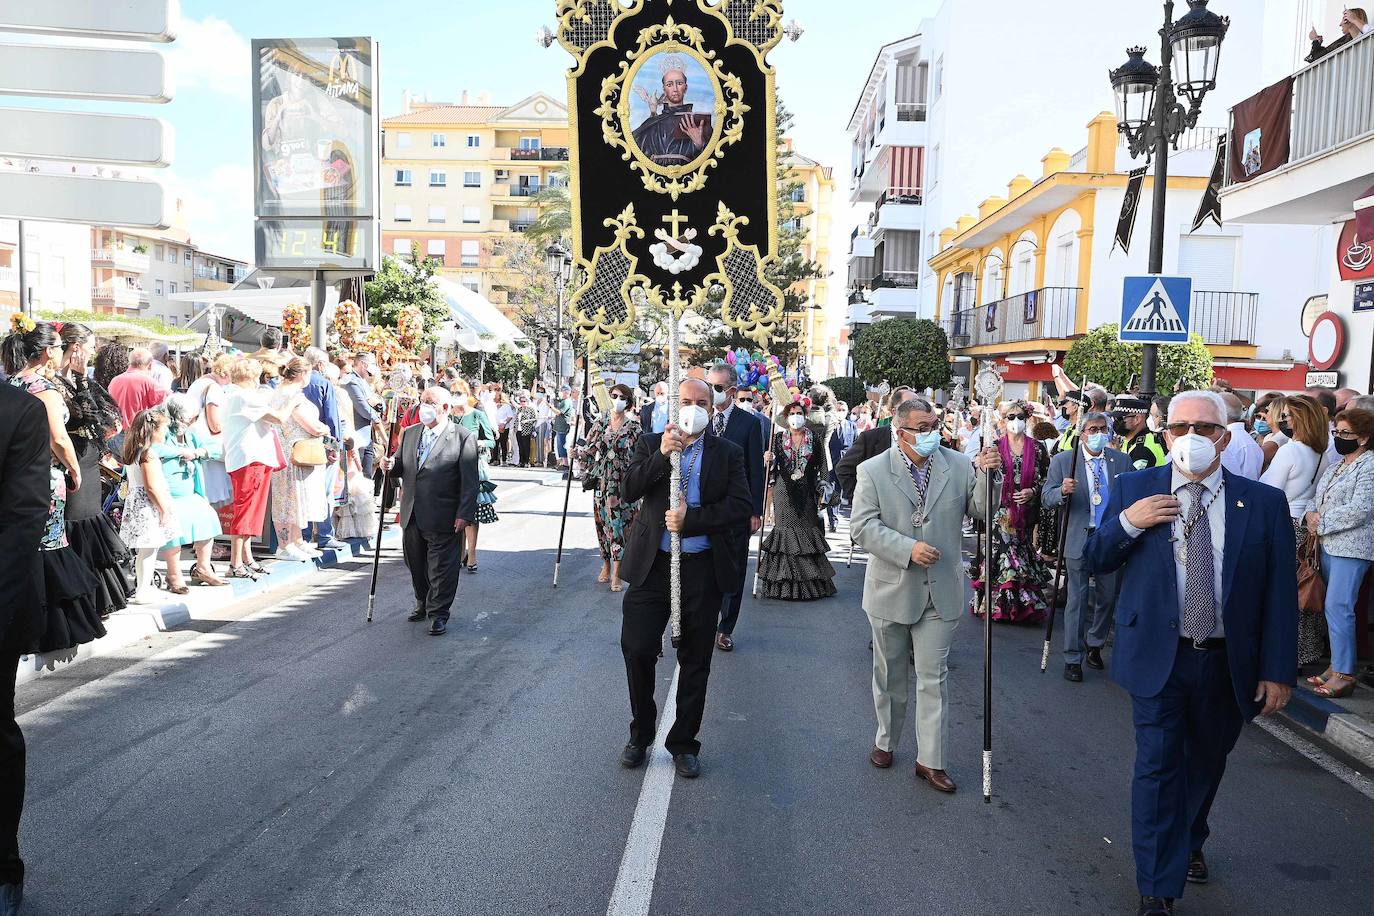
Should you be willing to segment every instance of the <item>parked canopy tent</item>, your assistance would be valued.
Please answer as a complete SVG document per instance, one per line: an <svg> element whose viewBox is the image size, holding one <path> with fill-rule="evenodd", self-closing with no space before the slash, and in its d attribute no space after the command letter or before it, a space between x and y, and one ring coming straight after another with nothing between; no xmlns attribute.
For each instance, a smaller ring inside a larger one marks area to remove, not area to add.
<svg viewBox="0 0 1374 916"><path fill-rule="evenodd" d="M436 276L433 281L450 309L454 326L448 346L456 345L469 352L496 352L502 343L519 352L527 352L530 343L522 330L484 296L457 282ZM446 345L445 335L440 334L440 345Z"/></svg>

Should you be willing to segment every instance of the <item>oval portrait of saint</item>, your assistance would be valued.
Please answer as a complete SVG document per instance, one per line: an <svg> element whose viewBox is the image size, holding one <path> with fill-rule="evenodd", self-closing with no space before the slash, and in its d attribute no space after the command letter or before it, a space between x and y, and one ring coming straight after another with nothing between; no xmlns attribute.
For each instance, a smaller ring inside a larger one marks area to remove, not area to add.
<svg viewBox="0 0 1374 916"><path fill-rule="evenodd" d="M699 166L716 146L720 129L720 114L724 109L719 81L690 48L670 42L639 60L628 74L629 91L622 111L626 117L626 132L639 159L659 174L680 175Z"/></svg>

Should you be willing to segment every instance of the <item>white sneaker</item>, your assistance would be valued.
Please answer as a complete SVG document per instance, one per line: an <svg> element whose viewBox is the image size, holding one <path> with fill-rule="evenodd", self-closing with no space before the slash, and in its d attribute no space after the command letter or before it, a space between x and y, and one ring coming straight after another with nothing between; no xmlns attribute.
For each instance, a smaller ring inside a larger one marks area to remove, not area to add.
<svg viewBox="0 0 1374 916"><path fill-rule="evenodd" d="M311 561L314 557L298 545L294 543L285 546L281 552L289 558L302 562L306 562Z"/></svg>

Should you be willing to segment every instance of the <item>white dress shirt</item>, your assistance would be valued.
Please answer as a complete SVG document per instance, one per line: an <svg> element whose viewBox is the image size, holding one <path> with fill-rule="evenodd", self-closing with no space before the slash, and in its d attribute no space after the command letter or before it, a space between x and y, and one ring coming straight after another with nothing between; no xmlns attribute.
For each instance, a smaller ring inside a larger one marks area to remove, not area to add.
<svg viewBox="0 0 1374 916"><path fill-rule="evenodd" d="M1224 479L1221 466L1201 482L1208 492L1202 498L1208 501L1207 516L1211 531L1216 602L1216 626L1210 638L1224 637L1223 612L1225 601L1223 594L1223 578L1225 535L1226 498L1222 487ZM1172 526L1171 554L1174 560L1178 597L1179 626L1182 633L1187 576L1185 563L1178 562L1177 551L1184 542L1184 521L1190 518L1193 507L1191 497L1185 488L1191 481L1174 466L1172 470L1171 492L1180 501L1181 513L1179 518ZM1136 538L1144 531L1129 523L1124 510L1119 517L1120 524L1129 537Z"/></svg>
<svg viewBox="0 0 1374 916"><path fill-rule="evenodd" d="M1259 480L1263 467L1263 449L1246 430L1244 422L1237 422L1227 425L1232 437L1222 456L1222 466L1235 474L1251 480Z"/></svg>

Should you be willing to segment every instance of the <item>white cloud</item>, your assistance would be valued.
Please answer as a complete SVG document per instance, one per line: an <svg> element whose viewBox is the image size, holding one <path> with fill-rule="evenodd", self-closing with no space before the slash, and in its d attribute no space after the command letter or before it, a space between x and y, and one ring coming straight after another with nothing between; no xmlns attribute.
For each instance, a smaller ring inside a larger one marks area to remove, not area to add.
<svg viewBox="0 0 1374 916"><path fill-rule="evenodd" d="M253 171L248 165L217 165L206 177L198 179L174 179L169 182L173 194L182 201L182 218L196 246L215 254L231 257L253 263Z"/></svg>
<svg viewBox="0 0 1374 916"><path fill-rule="evenodd" d="M174 68L176 92L199 89L226 96L248 98L251 92L251 55L249 42L224 20L211 16L202 20L182 19L176 40L166 52Z"/></svg>

